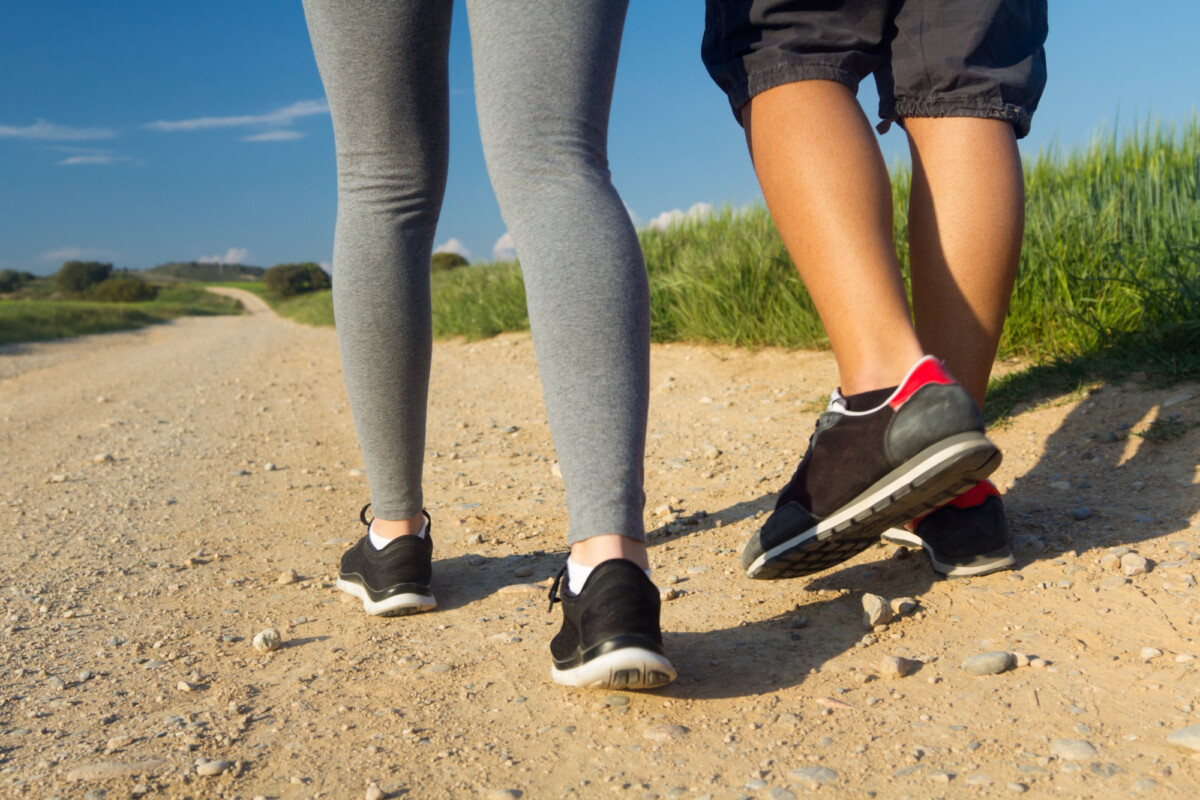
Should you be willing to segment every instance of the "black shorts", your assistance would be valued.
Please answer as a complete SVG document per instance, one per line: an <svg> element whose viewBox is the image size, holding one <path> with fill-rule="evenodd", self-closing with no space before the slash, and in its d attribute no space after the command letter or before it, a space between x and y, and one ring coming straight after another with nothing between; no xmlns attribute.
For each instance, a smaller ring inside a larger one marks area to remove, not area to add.
<svg viewBox="0 0 1200 800"><path fill-rule="evenodd" d="M880 132L902 118L961 116L1010 120L1019 139L1026 135L1046 81L1045 42L1047 30L1047 0L762 0L708 0L702 56L710 75L725 92L740 123L742 107L760 92L788 83L813 79L837 81L856 91L860 80L874 74L880 99Z"/></svg>

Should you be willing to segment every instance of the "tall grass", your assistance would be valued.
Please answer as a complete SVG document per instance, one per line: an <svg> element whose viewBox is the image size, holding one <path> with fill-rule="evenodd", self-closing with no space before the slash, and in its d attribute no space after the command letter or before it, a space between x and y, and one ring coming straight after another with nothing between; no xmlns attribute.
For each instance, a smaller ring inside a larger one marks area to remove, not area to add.
<svg viewBox="0 0 1200 800"><path fill-rule="evenodd" d="M1174 378L1200 376L1200 122L1194 117L1179 128L1148 123L1125 137L1106 130L1083 148L1045 150L1026 164L1027 215L1024 246L1009 317L1000 346L1001 357L1020 356L1048 366L1037 380L1078 381L1085 374L1141 370ZM725 209L707 219L687 221L663 231L645 230L639 233L650 280L653 338L657 341L701 341L753 347L821 348L828 345L820 321L765 208L760 206L738 211ZM498 264L433 274L434 331L439 338L460 335L473 339L528 327L524 290L517 264ZM908 275L907 212L911 175L906 166L892 169L895 241L902 270ZM327 294L305 302L328 307ZM326 312L312 318L329 323L333 317Z"/></svg>

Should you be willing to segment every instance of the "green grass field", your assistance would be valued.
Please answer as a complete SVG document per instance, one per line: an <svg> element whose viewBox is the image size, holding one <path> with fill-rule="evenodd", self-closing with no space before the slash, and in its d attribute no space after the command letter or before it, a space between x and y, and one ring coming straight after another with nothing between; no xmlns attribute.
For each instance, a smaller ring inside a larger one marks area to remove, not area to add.
<svg viewBox="0 0 1200 800"><path fill-rule="evenodd" d="M184 316L200 316L242 313L236 301L214 295L200 286L184 285L161 287L156 300L139 303L113 303L76 300L26 299L0 300L0 344L42 341L89 334L133 329Z"/></svg>

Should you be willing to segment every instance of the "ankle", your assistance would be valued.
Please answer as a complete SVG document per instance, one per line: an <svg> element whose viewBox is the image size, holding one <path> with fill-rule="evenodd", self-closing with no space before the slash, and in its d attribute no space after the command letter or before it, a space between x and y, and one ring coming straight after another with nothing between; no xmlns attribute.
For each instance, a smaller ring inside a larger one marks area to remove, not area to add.
<svg viewBox="0 0 1200 800"><path fill-rule="evenodd" d="M425 517L423 513L419 512L408 519L390 520L377 517L372 520L369 530L376 536L386 539L394 539L402 536L419 534L425 524Z"/></svg>
<svg viewBox="0 0 1200 800"><path fill-rule="evenodd" d="M623 559L631 561L644 570L649 570L648 554L644 542L617 534L607 534L592 537L575 543L571 546L569 559L582 566L593 567L610 559Z"/></svg>

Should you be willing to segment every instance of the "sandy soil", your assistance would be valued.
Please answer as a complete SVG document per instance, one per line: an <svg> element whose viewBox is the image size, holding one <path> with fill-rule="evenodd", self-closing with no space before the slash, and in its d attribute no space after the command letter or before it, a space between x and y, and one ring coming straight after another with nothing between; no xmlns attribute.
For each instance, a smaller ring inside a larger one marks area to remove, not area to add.
<svg viewBox="0 0 1200 800"><path fill-rule="evenodd" d="M1200 545L1200 428L1162 443L1134 435L1159 418L1181 429L1200 418L1200 386L1148 389L1133 378L1024 411L992 433L1007 455L997 479L1008 499L1020 570L967 581L938 580L923 554L881 545L814 579L754 583L739 571L739 550L789 477L835 377L829 355L685 346L654 347L646 513L655 579L678 595L664 604L665 641L681 678L667 689L646 694L569 691L550 683L548 649L559 615L547 611L547 587L564 560L565 511L528 336L436 346L426 490L434 523L436 614L372 619L333 588L338 556L361 532L357 512L368 496L331 330L301 327L258 308L242 318L186 319L140 331L0 349L0 797L360 797L627 798L962 797L1200 796L1200 763L1165 737L1199 721ZM918 610L874 631L863 621L862 593L916 598ZM963 659L987 651L1020 652L1034 663L982 678L962 671ZM921 662L907 678L885 678L881 662L890 655ZM251 647L255 634L271 626L282 634L283 647L264 656ZM1125 577L1118 557L1129 551L1148 559L1148 572Z"/></svg>

